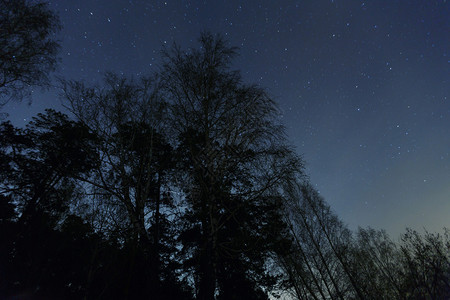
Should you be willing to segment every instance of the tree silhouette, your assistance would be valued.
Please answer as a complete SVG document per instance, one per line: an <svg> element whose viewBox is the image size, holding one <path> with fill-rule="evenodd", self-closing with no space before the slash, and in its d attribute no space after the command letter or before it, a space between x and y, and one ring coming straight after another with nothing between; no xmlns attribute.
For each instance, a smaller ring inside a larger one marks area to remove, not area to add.
<svg viewBox="0 0 450 300"><path fill-rule="evenodd" d="M8 122L2 123L0 128L1 132L0 148L1 160L4 167L1 178L0 193L9 197L20 206L20 219L24 222L38 211L45 211L51 213L57 213L64 209L65 203L61 201L70 196L70 191L74 176L81 173L86 173L97 163L96 153L93 146L95 137L80 123L70 121L66 115L48 109L45 114L40 114L23 129L16 128Z"/></svg>
<svg viewBox="0 0 450 300"><path fill-rule="evenodd" d="M283 231L279 208L282 200L278 190L297 173L301 171L301 162L286 145L284 129L277 121L276 105L261 88L243 83L239 72L230 70L231 63L237 49L228 46L223 38L205 32L200 38L200 48L184 51L175 46L165 51L162 74L164 91L168 98L173 130L178 138L178 151L183 162L182 169L186 179L183 188L187 195L188 210L185 216L185 229L181 237L184 244L184 251L190 255L188 263L193 266L198 299L212 299L217 292L223 297L236 298L239 293L258 294L261 288L272 289L274 281L269 280L270 272L265 272L264 267L270 253L280 247ZM237 279L250 291L234 289Z"/></svg>
<svg viewBox="0 0 450 300"><path fill-rule="evenodd" d="M285 271L293 287L295 296L299 299L351 299L357 297L358 293L355 289L360 288L353 282L355 276L350 268L349 257L352 240L351 233L331 210L322 197L314 190L310 184L299 182L286 195L287 201L285 218L289 224L291 235L294 240L294 246L290 251L279 256L280 264Z"/></svg>
<svg viewBox="0 0 450 300"><path fill-rule="evenodd" d="M46 3L23 0L0 0L0 108L11 99L21 99L30 95L32 86L43 87L49 85L49 73L54 70L57 62L56 56L59 45L55 38L55 34L60 28L59 17L50 11Z"/></svg>
<svg viewBox="0 0 450 300"><path fill-rule="evenodd" d="M288 202L286 216L295 245L289 251L278 256L278 262L290 283L289 288L293 297L297 299L447 299L450 294L449 282L450 270L450 246L447 229L444 235L426 233L423 237L414 231L408 229L399 244L393 242L384 231L377 231L373 229L358 229L355 236L331 210L322 197L307 183L295 186L287 195Z"/></svg>
<svg viewBox="0 0 450 300"><path fill-rule="evenodd" d="M173 230L167 216L173 208L172 196L169 192L172 170L174 166L172 148L164 131L166 114L166 105L160 95L157 77L147 78L137 82L116 76L112 74L106 74L104 87L87 87L81 82L64 82L65 97L70 102L70 109L79 121L96 133L100 141L97 147L100 154L100 162L91 175L77 178L88 185L90 198L102 207L97 214L95 223L102 224L104 231L116 234L118 239L129 245L130 257L136 256L136 261L130 260L131 268L140 266L142 270L129 277L129 285L126 289L132 292L132 285L140 280L149 295L159 289L160 281L168 280L176 270L164 270L161 266L170 263L162 257L170 257L169 252L173 250L175 236L167 234ZM103 218L106 211L110 212L105 223Z"/></svg>
<svg viewBox="0 0 450 300"><path fill-rule="evenodd" d="M70 214L71 206L76 198L77 184L74 177L81 173L86 173L96 164L97 158L92 144L95 138L82 124L68 120L67 116L48 109L45 114L40 114L23 129L16 128L6 121L0 125L0 159L2 167L0 178L0 191L2 208L6 208L0 224L2 252L0 265L7 270L8 278L1 286L0 293L12 292L18 290L34 290L41 286L40 293L56 296L64 289L64 284L58 285L58 278L55 274L58 263L59 250L63 246L59 232L55 230ZM59 262L68 264L64 257ZM56 284L58 288L51 289Z"/></svg>

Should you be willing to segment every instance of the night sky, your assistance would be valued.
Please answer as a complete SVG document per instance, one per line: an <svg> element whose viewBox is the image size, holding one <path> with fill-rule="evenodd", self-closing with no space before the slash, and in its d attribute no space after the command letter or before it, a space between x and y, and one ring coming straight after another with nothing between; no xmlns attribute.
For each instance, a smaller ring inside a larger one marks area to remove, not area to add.
<svg viewBox="0 0 450 300"><path fill-rule="evenodd" d="M61 64L55 75L94 83L99 81L105 71L113 71L137 78L157 69L162 45L170 45L175 41L183 47L196 47L199 34L205 30L224 35L232 45L240 47L240 55L234 64L247 82L262 85L279 104L290 139L304 159L312 182L339 216L353 229L359 226L381 228L396 236L408 226L421 230L424 226L430 231L440 231L443 226L450 227L450 5L446 0L398 1L392 0L360 1L347 0L247 1L219 0L215 1L85 0L51 1L50 7L59 14L64 27L59 37L62 41ZM34 91L32 105L11 103L5 108L14 124L21 126L37 113L48 107L62 109L57 89L48 92Z"/></svg>

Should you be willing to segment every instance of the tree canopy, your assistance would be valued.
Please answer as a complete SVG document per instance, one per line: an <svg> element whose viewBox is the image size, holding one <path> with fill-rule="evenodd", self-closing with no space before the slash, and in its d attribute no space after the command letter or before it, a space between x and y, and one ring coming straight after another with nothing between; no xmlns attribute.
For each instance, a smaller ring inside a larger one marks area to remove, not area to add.
<svg viewBox="0 0 450 300"><path fill-rule="evenodd" d="M46 87L50 82L50 72L54 71L57 63L57 53L59 48L59 44L55 36L61 27L58 16L48 8L48 4L44 2L40 2L25 0L0 0L0 108L11 99L19 100L30 95L32 87Z"/></svg>

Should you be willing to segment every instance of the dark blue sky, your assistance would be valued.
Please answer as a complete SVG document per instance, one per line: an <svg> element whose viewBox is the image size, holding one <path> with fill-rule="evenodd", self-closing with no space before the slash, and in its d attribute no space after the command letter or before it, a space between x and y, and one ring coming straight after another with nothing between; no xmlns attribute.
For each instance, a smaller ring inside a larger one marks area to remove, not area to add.
<svg viewBox="0 0 450 300"><path fill-rule="evenodd" d="M402 1L388 0L366 1L343 0L251 1L218 0L214 1L76 0L51 1L50 6L60 15L64 28L59 37L62 41L61 62L57 75L67 78L98 82L105 71L121 72L135 77L152 72L158 64L161 46L175 41L184 47L196 46L196 40L203 29L227 36L231 45L240 46L240 56L235 63L235 68L241 70L246 81L261 84L279 104L290 139L304 157L311 180L342 219L354 229L359 225L383 228L396 235L409 225L420 230L424 226L431 231L438 231L444 226L450 227L450 56L450 4L443 0ZM22 125L38 112L47 107L62 108L56 90L45 93L35 91L32 105L10 103L6 109L15 124Z"/></svg>

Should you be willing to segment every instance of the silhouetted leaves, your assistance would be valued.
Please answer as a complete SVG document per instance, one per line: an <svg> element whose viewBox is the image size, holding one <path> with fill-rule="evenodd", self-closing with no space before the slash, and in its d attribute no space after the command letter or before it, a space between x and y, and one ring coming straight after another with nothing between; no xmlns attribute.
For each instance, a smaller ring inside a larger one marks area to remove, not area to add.
<svg viewBox="0 0 450 300"><path fill-rule="evenodd" d="M59 45L55 39L54 35L60 28L59 18L49 9L47 3L25 0L0 0L0 108L10 99L20 99L29 95L33 86L42 87L47 86L50 82L49 73L54 70L57 62L56 56Z"/></svg>

